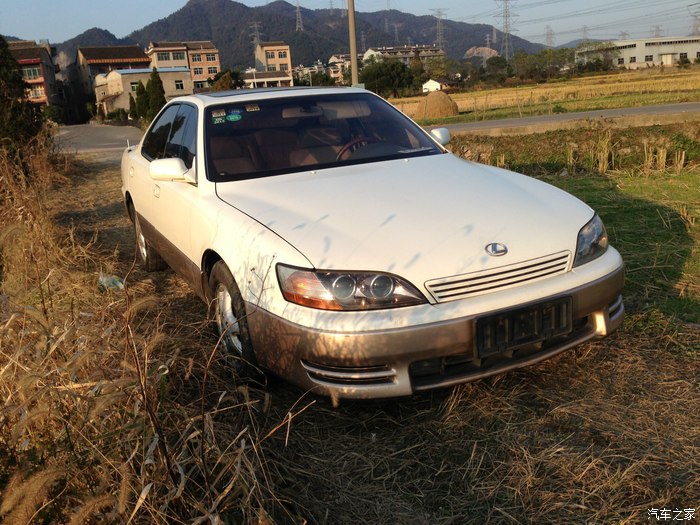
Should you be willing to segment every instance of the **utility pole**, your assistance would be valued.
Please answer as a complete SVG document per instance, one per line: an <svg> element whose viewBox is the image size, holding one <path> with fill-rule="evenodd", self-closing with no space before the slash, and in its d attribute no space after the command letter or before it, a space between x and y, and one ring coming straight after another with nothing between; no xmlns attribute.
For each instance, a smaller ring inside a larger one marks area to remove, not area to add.
<svg viewBox="0 0 700 525"><path fill-rule="evenodd" d="M358 85L359 83L358 63L357 56L356 30L355 23L355 19L354 0L347 0L348 10L348 21L349 37L351 60L351 79L352 85Z"/></svg>

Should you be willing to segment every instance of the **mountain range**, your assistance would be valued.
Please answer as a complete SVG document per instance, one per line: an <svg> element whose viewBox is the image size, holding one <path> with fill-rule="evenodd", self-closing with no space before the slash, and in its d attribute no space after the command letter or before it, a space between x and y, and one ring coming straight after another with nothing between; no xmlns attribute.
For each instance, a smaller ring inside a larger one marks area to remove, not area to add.
<svg viewBox="0 0 700 525"><path fill-rule="evenodd" d="M318 60L324 63L334 54L350 52L346 14L340 9L311 9L300 8L303 31L297 30L297 7L283 0L275 1L259 7L249 7L232 0L189 0L185 6L166 17L135 31L122 39L103 29L93 28L56 46L59 52L65 52L67 58L74 60L77 48L83 46L99 46L137 43L145 48L149 42L210 40L219 48L222 67L246 68L254 63L253 36L257 30L261 41L284 41L291 46L293 64L311 65ZM387 10L369 13L356 12L357 44L360 51L367 47L426 44L433 45L437 42L438 22L434 16L417 16L396 10ZM492 47L499 49L503 34L490 25L465 23L442 19L441 26L446 53L451 59L459 60L470 47L485 45L486 35L495 35L497 41ZM545 47L511 35L512 49L536 52Z"/></svg>

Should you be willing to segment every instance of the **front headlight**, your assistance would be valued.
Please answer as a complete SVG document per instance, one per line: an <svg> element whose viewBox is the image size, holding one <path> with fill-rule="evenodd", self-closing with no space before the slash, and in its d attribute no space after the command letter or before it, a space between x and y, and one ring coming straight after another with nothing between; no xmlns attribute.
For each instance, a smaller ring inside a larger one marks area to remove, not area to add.
<svg viewBox="0 0 700 525"><path fill-rule="evenodd" d="M277 274L281 289L286 300L296 304L324 310L357 310L380 309L415 305L425 303L425 299L419 291L405 280L391 274L372 272L344 272L303 269L277 264Z"/></svg>
<svg viewBox="0 0 700 525"><path fill-rule="evenodd" d="M576 254L574 262L574 267L578 267L595 259L602 255L607 249L608 245L608 236L604 225L597 213L580 231L578 235Z"/></svg>

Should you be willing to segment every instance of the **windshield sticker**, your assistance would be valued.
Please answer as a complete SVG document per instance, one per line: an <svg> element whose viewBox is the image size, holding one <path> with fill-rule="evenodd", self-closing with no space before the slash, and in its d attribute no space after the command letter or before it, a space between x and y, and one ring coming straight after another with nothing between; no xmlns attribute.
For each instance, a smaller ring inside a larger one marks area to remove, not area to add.
<svg viewBox="0 0 700 525"><path fill-rule="evenodd" d="M245 108L246 112L257 112L261 110L257 104L249 104L251 105L246 105Z"/></svg>
<svg viewBox="0 0 700 525"><path fill-rule="evenodd" d="M242 114L241 116L240 110L233 110L226 116L226 120L230 122L237 122L241 120L242 118Z"/></svg>
<svg viewBox="0 0 700 525"><path fill-rule="evenodd" d="M212 116L212 123L216 125L217 124L221 124L226 122L226 111L224 110L213 110L211 114Z"/></svg>

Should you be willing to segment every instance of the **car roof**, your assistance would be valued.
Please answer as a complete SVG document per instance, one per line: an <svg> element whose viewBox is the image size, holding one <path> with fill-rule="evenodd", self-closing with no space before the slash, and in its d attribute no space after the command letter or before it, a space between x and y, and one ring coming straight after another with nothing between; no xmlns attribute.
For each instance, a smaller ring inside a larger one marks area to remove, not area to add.
<svg viewBox="0 0 700 525"><path fill-rule="evenodd" d="M228 102L236 102L293 97L300 97L314 95L346 94L355 93L371 93L361 88L344 87L340 87L292 87L270 88L242 89L199 93L192 95L177 98L172 100L173 102L178 100L195 102L199 105L204 106L216 105Z"/></svg>

